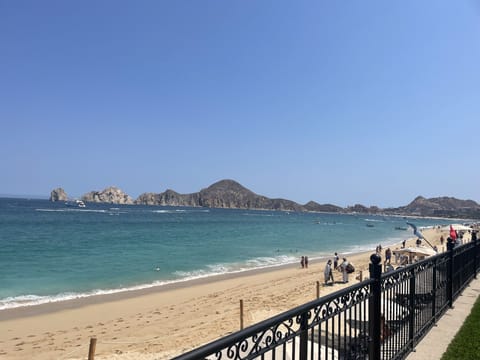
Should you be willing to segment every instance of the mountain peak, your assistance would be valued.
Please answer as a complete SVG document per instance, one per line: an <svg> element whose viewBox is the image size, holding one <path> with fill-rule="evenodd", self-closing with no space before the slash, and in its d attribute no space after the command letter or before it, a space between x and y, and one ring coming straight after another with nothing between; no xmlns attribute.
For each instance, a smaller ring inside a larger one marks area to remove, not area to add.
<svg viewBox="0 0 480 360"><path fill-rule="evenodd" d="M223 179L211 185L207 188L202 190L202 191L206 190L207 191L242 191L240 192L246 191L250 192L250 191L239 183L233 180L229 179Z"/></svg>

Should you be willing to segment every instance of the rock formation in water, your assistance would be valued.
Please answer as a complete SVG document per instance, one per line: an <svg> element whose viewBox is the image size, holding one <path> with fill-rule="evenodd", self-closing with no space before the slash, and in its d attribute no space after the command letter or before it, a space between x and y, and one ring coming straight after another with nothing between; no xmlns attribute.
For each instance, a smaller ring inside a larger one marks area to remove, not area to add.
<svg viewBox="0 0 480 360"><path fill-rule="evenodd" d="M82 196L82 200L88 202L104 203L119 204L133 204L134 202L132 198L127 194L120 189L114 186L112 186L100 191L92 191Z"/></svg>
<svg viewBox="0 0 480 360"><path fill-rule="evenodd" d="M186 206L195 207L199 206L198 193L188 194L180 194L172 190L167 190L162 193L143 193L135 200L135 204L148 205L173 206Z"/></svg>
<svg viewBox="0 0 480 360"><path fill-rule="evenodd" d="M57 188L53 190L52 189L50 196L50 201L54 202L59 201L67 201L68 197L66 193L63 188Z"/></svg>

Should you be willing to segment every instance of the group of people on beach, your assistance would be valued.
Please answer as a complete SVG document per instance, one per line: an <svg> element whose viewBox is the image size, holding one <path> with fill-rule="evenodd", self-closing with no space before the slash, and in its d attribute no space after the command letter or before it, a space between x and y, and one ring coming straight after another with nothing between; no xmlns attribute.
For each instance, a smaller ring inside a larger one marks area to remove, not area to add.
<svg viewBox="0 0 480 360"><path fill-rule="evenodd" d="M309 260L308 261L308 256L302 256L301 259L301 267L304 268L308 268L308 264Z"/></svg>
<svg viewBox="0 0 480 360"><path fill-rule="evenodd" d="M325 265L324 272L324 285L333 285L335 282L333 274L333 271L336 270L342 273L342 283L349 283L349 274L355 272L354 266L344 256L341 263L338 253L335 251L333 258L328 259ZM393 252L389 247L384 250L384 259L383 263L385 272L394 271L394 265L392 262L392 256L395 255L395 264L399 264L401 266L405 266L410 263L408 255L402 254L397 247ZM448 243L453 243L455 246L461 242L457 238L461 238L461 236L456 237L452 234L446 239ZM308 256L301 256L301 264L302 268L308 268ZM476 242L477 236L477 232L473 229L471 232L471 240ZM380 243L376 248L376 253L381 256L383 248ZM402 240L402 249L406 249L406 240ZM440 243L442 246L445 240L442 234L440 238ZM421 239L417 239L417 246L421 245ZM437 246L433 246L433 249L438 252Z"/></svg>
<svg viewBox="0 0 480 360"><path fill-rule="evenodd" d="M329 258L325 266L324 273L324 285L330 285L334 283L333 270L339 270L342 274L343 283L348 283L349 279L348 278L349 273L354 272L354 268L352 264L344 257L342 263L339 264L339 257L337 252L335 252L333 260L333 269L332 268L332 260Z"/></svg>

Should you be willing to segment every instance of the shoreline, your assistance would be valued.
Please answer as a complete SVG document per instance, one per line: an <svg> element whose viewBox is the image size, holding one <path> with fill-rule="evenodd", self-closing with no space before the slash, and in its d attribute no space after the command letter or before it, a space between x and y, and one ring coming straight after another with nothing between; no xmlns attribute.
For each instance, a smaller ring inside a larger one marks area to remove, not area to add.
<svg viewBox="0 0 480 360"><path fill-rule="evenodd" d="M356 277L362 270L364 278L368 277L369 257L375 250L367 250L350 254L339 253L340 259L344 256L356 266L355 274L350 274L350 282L346 284L341 283L341 273L334 271L334 284L327 286L323 285L323 272L326 259L334 256L310 260L308 269L302 269L299 263L287 264L237 273L225 274L145 289L39 305L4 310L0 311L0 357L13 360L31 358L42 360L52 359L71 360L83 359L87 353L90 337L97 337L96 360L169 359L175 356L239 330L240 318L239 300L244 301L244 323L246 327L316 299L316 283L320 281L320 297L359 282ZM423 232L429 241L436 244L441 233L436 229L428 229ZM408 236L407 246L413 246L416 238ZM392 250L401 246L401 242L389 246Z"/></svg>
<svg viewBox="0 0 480 360"><path fill-rule="evenodd" d="M49 314L69 309L75 309L87 306L94 305L123 300L154 294L193 287L201 285L211 285L221 281L254 276L290 269L297 269L299 262L287 263L220 274L209 275L193 279L189 279L181 280L165 284L155 285L139 289L127 289L107 294L94 294L72 299L55 301L38 304L21 306L10 308L0 310L0 320L10 320L32 316ZM323 263L332 256L327 256L309 259L309 266ZM357 252L348 253L339 253L351 257L357 257L374 251L374 249Z"/></svg>
<svg viewBox="0 0 480 360"><path fill-rule="evenodd" d="M10 319L16 316L29 316L31 315L55 312L57 307L60 309L68 309L111 301L126 299L158 292L168 291L180 288L194 286L198 284L205 284L213 282L245 276L250 276L278 270L297 267L300 260L300 254L291 257L299 258L294 261L288 262L281 262L277 264L271 264L248 268L241 268L238 270L232 270L222 273L209 273L202 275L172 280L158 281L158 283L148 283L136 285L128 287L113 289L96 289L83 293L59 294L44 297L45 299L25 301L25 304L21 304L10 307L0 308L0 318L5 318ZM373 252L375 246L371 244L364 244L368 250L358 249L349 249L339 253L347 257L354 256L371 251ZM320 254L309 256L310 264L326 261L332 255L327 255L322 252ZM384 243L388 246L398 243L398 239L389 238Z"/></svg>

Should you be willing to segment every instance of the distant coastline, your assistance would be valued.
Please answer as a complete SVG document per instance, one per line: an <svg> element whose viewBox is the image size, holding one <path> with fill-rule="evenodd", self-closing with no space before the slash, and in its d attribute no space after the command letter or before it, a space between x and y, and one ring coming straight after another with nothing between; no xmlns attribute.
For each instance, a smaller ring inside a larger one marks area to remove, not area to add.
<svg viewBox="0 0 480 360"><path fill-rule="evenodd" d="M20 194L1 194L0 192L0 198L11 199L31 199L44 200L48 200L50 196L40 195Z"/></svg>
<svg viewBox="0 0 480 360"><path fill-rule="evenodd" d="M480 219L480 205L472 200L463 200L450 197L425 198L419 195L407 205L394 208L381 208L377 206L365 206L359 203L345 208L332 204L320 204L314 201L310 201L302 205L290 200L278 198L273 199L255 193L233 180L225 179L217 182L195 193L181 194L169 189L161 193L143 193L135 200L118 187L111 186L101 191L92 191L85 194L80 199L86 202L99 203L139 205L147 205L236 209L265 210L305 212L359 214L391 215L400 216L470 219ZM69 197L63 188L55 188L50 195L50 201L67 201Z"/></svg>

